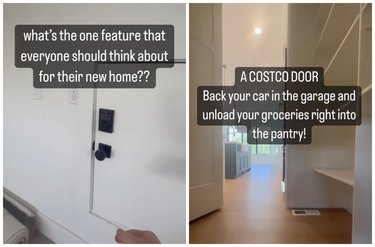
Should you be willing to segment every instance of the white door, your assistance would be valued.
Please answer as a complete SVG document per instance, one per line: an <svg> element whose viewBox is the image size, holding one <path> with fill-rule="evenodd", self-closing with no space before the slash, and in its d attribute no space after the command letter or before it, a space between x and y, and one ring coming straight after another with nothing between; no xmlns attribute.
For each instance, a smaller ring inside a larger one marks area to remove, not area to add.
<svg viewBox="0 0 375 247"><path fill-rule="evenodd" d="M222 207L223 201L223 152L222 127L202 126L197 126L197 87L201 85L222 85L222 68L221 5L219 4L190 4L190 79L190 112L189 123L190 129L189 162L190 198L189 217L190 221Z"/></svg>
<svg viewBox="0 0 375 247"><path fill-rule="evenodd" d="M112 146L111 158L106 158L102 161L95 159L94 168L93 213L129 228L152 230L160 237L162 242L177 243L185 243L186 210L185 133L185 65L177 64L171 69L159 69L157 73L157 84L155 89L97 89L97 110L96 114L98 122L99 108L114 110L114 124L113 133L100 132L96 126L95 151L100 143Z"/></svg>
<svg viewBox="0 0 375 247"><path fill-rule="evenodd" d="M185 243L186 215L186 109L186 98L185 63L176 63L173 68L164 68L156 70L156 87L149 89L97 89L94 125L95 151L98 150L99 143L110 145L112 149L110 158L105 158L102 162L93 157L92 174L91 213L111 223L124 228L150 230L156 233L162 243ZM160 5L160 4L149 8L146 4L125 15L129 17L129 23L134 24L130 16L134 16L136 24L173 24L175 31L175 59L185 59L185 4ZM98 130L99 114L99 109L114 110L114 120L113 133L108 133ZM97 65L100 72L100 67L105 65ZM140 21L136 16L142 16Z"/></svg>

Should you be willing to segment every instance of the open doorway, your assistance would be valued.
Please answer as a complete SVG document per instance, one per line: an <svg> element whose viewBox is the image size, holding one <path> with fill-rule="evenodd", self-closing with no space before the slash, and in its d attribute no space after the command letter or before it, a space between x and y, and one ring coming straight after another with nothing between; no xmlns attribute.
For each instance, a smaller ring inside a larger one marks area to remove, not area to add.
<svg viewBox="0 0 375 247"><path fill-rule="evenodd" d="M305 164L316 162L314 157L318 152L335 159L327 149L311 145L290 145L285 157L284 145L249 144L246 140L247 129L242 126L226 126L221 129L221 147L205 145L204 151L193 153L199 144L190 136L190 243L350 243L352 232L352 218L349 212L338 204L333 205L329 200L336 197L331 195L330 190L342 185L331 184L315 174L313 169ZM310 40L304 36L299 36L301 29L289 30L294 24L314 36L315 26L299 24L301 20L315 16L321 6L317 4L221 4L222 60L222 85L229 86L235 84L234 71L236 67L285 67L286 63L286 44L293 49L294 59L307 57L299 56L298 52L308 48L298 47L309 44ZM196 13L203 15L199 23L199 27L210 27L205 23L216 19L205 16L201 7L196 5L190 9L190 22L198 20ZM294 217L290 211L295 208L309 209L318 207L322 213L320 217ZM223 189L221 199L217 193L202 193L200 197L196 196L192 189L215 184ZM204 202L215 197L223 200L220 207L210 208ZM203 71L190 59L190 87L195 81L191 79L197 74L194 70ZM196 217L192 217L192 206L207 210ZM213 175L218 173L223 168L222 178L223 184L215 183ZM310 196L311 191L329 195L321 200ZM207 133L221 127L198 126L201 131ZM190 35L190 53L194 53L194 47L196 36ZM223 157L222 162L212 159L219 150ZM203 139L207 142L213 140L212 135L206 134ZM338 147L341 153L346 151L337 143L328 148ZM197 99L193 97L190 101L190 111L197 108L191 102ZM206 14L214 13L209 6L205 5ZM299 62L293 66L307 66L312 64ZM209 39L211 35L205 36L206 32L195 32ZM310 177L318 186L313 187L309 181ZM212 55L210 51L205 53L201 50L200 55ZM206 85L211 81L203 79L202 85ZM283 180L288 185L284 194ZM298 15L298 19L293 19L291 14ZM196 132L190 127L190 135ZM200 164L194 160L201 158ZM194 33L190 24L190 33ZM312 14L305 17L305 12ZM195 86L191 92L197 91ZM281 104L279 112L284 108ZM312 200L305 204L306 199ZM291 9L295 13L288 13ZM290 42L297 38L297 42ZM207 60L208 66L210 61L218 60ZM217 145L217 139L213 142ZM282 169L287 166L288 170ZM204 79L208 77L200 76Z"/></svg>
<svg viewBox="0 0 375 247"><path fill-rule="evenodd" d="M234 79L234 71L236 67L283 67L286 63L285 49L287 42L287 4L223 4L223 53L224 85L233 85ZM283 145L259 144L247 144L247 129L239 126L230 126L223 129L227 129L226 143L241 143L242 149L247 153L248 160L246 166L249 168L241 173L248 179L253 179L251 189L259 186L264 189L248 193L262 193L272 195L278 192L280 196L284 187L282 186L283 176ZM237 181L226 181L224 189L224 197L227 187L232 186ZM226 162L225 166L229 166L230 163L226 156ZM264 186L261 184L272 184L275 186ZM227 148L231 144L225 144ZM225 149L225 154L229 153ZM226 173L226 178L229 178Z"/></svg>
<svg viewBox="0 0 375 247"><path fill-rule="evenodd" d="M195 184L195 180L204 176L202 174L216 174L218 164L212 173L208 173L203 167L207 164L207 159L212 155L205 155L205 162L199 165L201 172L195 174L196 165L191 158L197 159L199 153L192 156L194 149L190 150L190 220L194 220L190 226L190 243L242 243L267 242L265 235L272 226L269 216L280 215L279 211L287 211L281 185L283 177L283 150L282 145L259 144L248 144L247 139L247 129L242 126L225 126L208 128L221 128L221 149L223 172L223 205L211 214L206 214L202 217L191 217L196 215L193 209L195 205L195 188L201 188L207 184L213 184L208 178L206 183ZM227 86L235 85L234 71L236 67L285 67L285 57L284 53L287 40L287 4L221 4L221 20L222 56L221 67L222 85ZM205 5L197 5L190 5L190 21L197 20L200 14L202 14L202 20L198 27L203 28L202 21L215 19L206 17L211 13L215 13L215 8ZM200 42L195 42L196 36L191 35L190 51L198 50ZM211 195L206 193L204 198L198 204L202 208L208 208L208 206L203 207L203 200ZM195 74L193 66L190 71L191 77L197 75L199 71ZM190 138L190 147L195 148L199 143L192 145L192 138ZM190 136L195 132L190 128ZM206 16L201 13L205 10ZM218 26L214 22L213 27ZM261 223L256 226L255 222ZM204 131L208 131L207 126ZM252 227L253 231L249 231Z"/></svg>
<svg viewBox="0 0 375 247"><path fill-rule="evenodd" d="M286 63L285 49L287 42L287 4L223 4L222 10L223 16L222 22L223 30L223 85L234 85L234 71L236 67L283 67ZM246 158L245 169L241 169L240 165L241 172L237 175L253 176L257 177L257 172L265 180L278 179L277 189L281 194L284 188L283 183L285 171L283 171L283 145L278 145L262 144L258 143L252 144L247 144L247 129L241 126L225 126L223 132L224 142L241 144L243 154ZM226 161L225 167L231 165L226 155ZM225 178L230 179L235 177L226 174ZM224 146L229 148L231 144L225 144ZM248 170L252 174L245 174ZM230 152L224 148L225 153ZM230 171L226 167L225 172ZM274 173L276 177L270 176Z"/></svg>

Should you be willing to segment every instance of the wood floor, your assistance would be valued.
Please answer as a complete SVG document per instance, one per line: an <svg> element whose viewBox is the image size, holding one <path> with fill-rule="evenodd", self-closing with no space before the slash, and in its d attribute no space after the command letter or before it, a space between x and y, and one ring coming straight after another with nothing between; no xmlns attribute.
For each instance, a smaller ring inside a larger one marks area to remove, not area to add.
<svg viewBox="0 0 375 247"><path fill-rule="evenodd" d="M281 193L281 170L271 165L258 165L252 167L252 170L233 180L225 180L224 197L224 205L223 209L216 211L205 216L190 223L190 243L351 243L351 238L352 218L350 213L343 209L326 209L320 210L322 216L308 216L300 217L292 216L291 211L285 207L285 194Z"/></svg>

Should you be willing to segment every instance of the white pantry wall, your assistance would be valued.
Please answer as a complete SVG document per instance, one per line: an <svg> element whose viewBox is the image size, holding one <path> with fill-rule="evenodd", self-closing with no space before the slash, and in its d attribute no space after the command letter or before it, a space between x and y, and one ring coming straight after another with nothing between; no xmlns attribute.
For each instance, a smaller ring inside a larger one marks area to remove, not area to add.
<svg viewBox="0 0 375 247"><path fill-rule="evenodd" d="M355 126L314 126L312 129L312 143L308 145L287 145L286 152L286 203L288 208L344 208L351 213L353 202L353 188L350 186L321 175L314 171L315 168L349 168L353 166L355 154L354 144L355 132ZM314 30L316 17L319 6L318 4L289 4L288 9L288 66L322 66L322 62L317 57L315 51L317 37L318 33Z"/></svg>
<svg viewBox="0 0 375 247"><path fill-rule="evenodd" d="M19 24L136 24L143 21L145 16L162 15L167 25L172 20L182 19L180 13L185 11L185 4L171 4L167 9L165 4L4 4L4 83L3 87L4 93L4 186L37 208L43 216L41 224L43 232L54 241L58 243L77 243L81 242L98 243L114 243L115 227L104 221L89 214L89 189L91 154L92 111L93 89L79 89L79 96L78 105L68 104L68 89L42 89L42 100L33 99L34 90L32 84L32 69L15 68L14 49L14 27ZM176 39L175 58L185 58L185 41ZM182 28L175 29L175 37L185 37L185 22ZM63 231L57 230L59 225L73 233L69 238ZM178 34L183 31L183 35Z"/></svg>

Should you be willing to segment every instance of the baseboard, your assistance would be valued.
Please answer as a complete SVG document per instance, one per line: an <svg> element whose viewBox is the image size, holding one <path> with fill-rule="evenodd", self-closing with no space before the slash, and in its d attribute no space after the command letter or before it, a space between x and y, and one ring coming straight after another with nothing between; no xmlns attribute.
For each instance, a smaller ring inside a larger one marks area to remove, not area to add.
<svg viewBox="0 0 375 247"><path fill-rule="evenodd" d="M70 230L49 217L45 215L40 212L37 212L37 227L40 232L57 244L85 244L90 243L84 239L71 231Z"/></svg>

